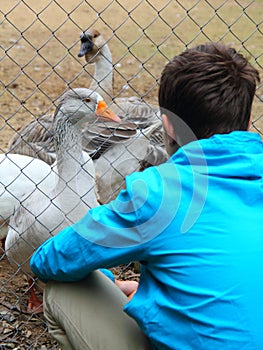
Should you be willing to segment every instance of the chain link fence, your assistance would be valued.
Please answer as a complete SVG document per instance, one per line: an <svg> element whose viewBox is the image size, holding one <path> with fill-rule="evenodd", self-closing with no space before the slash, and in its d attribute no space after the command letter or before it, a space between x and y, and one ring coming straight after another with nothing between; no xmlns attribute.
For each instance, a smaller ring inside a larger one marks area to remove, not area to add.
<svg viewBox="0 0 263 350"><path fill-rule="evenodd" d="M0 7L1 35L0 68L1 98L0 127L0 151L1 155L0 172L0 239L6 236L10 208L20 203L20 196L27 190L32 192L36 185L29 180L34 179L42 195L53 186L56 168L50 174L50 165L55 159L53 139L56 133L52 123L59 96L69 89L95 87L112 108L117 101L131 103L133 110L142 104L151 110L136 110L141 119L131 120L146 129L145 121L152 115L157 127L144 133L150 141L147 147L151 147L153 143L161 148L157 101L158 81L164 64L175 55L194 45L210 41L221 41L232 46L250 58L250 62L260 71L261 79L263 62L262 49L263 10L262 1L192 0L143 0L131 1L105 0L99 1L69 0L2 0ZM56 345L49 337L42 314L28 314L27 309L30 273L25 266L8 261L4 248L0 260L1 282L0 293L0 349L57 349ZM115 172L111 171L110 178L117 176L117 185L111 186L109 191L119 192L119 182L126 173L137 169L145 155L138 154L130 141L137 135L132 122L124 125L120 131L111 125L111 135L115 144L121 140L122 146L121 151L104 156L99 175L105 186L105 175L111 166ZM91 132L100 138L87 143L87 135L83 134L86 150L93 149L93 163L99 158L109 138L102 125L94 124ZM263 134L262 93L262 83L258 87L253 107L253 116L252 130ZM86 29L90 35L90 39L94 44L90 57L77 57L80 50L80 35ZM139 278L133 265L116 268L115 274L123 278ZM35 165L36 160L25 163L11 153L20 153L46 161ZM92 173L90 158L86 158L86 172L91 183L98 174ZM78 200L80 194L74 189L73 179L64 181ZM92 57L97 57L103 49L103 64L99 65ZM136 159L134 167L127 169L125 159ZM127 138L123 140L123 129ZM104 202L110 200L106 195ZM75 161L74 154L69 155ZM7 160L3 154L9 154ZM23 146L16 148L17 143ZM41 296L41 288L37 293ZM65 212L69 209L62 207ZM124 159L122 152L126 152Z"/></svg>

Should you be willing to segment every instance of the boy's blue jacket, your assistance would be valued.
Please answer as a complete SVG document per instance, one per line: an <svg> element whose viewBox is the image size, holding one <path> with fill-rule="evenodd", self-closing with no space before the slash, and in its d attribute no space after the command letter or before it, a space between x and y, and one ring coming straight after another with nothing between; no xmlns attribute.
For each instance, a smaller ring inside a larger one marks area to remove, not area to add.
<svg viewBox="0 0 263 350"><path fill-rule="evenodd" d="M141 278L139 288L132 300L125 307L125 311L135 319L157 349L196 350L234 349L263 350L263 145L259 135L251 132L236 131L229 134L216 135L208 139L192 142L178 150L165 164L147 169L141 173L134 173L126 178L126 187L113 202L91 210L78 222L47 241L36 251L31 260L31 269L42 280L75 281L83 278L91 271L103 267L107 268L137 260L141 262Z"/></svg>

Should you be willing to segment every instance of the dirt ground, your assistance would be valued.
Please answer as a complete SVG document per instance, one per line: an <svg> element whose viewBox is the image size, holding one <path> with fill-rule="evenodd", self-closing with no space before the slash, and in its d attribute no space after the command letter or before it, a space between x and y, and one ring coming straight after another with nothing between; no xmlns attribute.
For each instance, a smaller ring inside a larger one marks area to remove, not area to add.
<svg viewBox="0 0 263 350"><path fill-rule="evenodd" d="M27 283L24 276L17 274L11 269L6 257L0 258L1 270L0 274L1 280L0 313L0 350L11 349L17 349L21 350L32 349L39 349L43 350L48 349L58 349L57 345L49 336L44 318L42 313L37 315L29 315L27 312Z"/></svg>
<svg viewBox="0 0 263 350"><path fill-rule="evenodd" d="M67 2L59 0L55 3L48 0L27 0L23 2L15 0L1 0L0 88L1 96L0 133L0 152L8 152L8 140L22 126L43 114L53 112L58 96L68 87L89 87L94 67L86 65L83 59L77 57L79 46L79 33L90 26L99 30L108 40L115 66L114 87L116 95L125 96L136 95L153 104L157 104L158 79L165 62L174 55L187 47L202 42L221 39L239 49L243 45L243 52L251 56L252 61L262 74L263 61L262 56L262 31L256 30L256 23L260 23L263 16L261 1L255 1L251 6L247 6L250 1L239 1L246 9L242 16L243 7L232 1L225 2L224 6L220 7L224 0L211 0L212 7L205 2L185 0L183 6L175 1L160 0L144 1L86 1L74 0ZM0 274L1 278L0 297L0 350L11 349L57 349L56 345L50 338L42 315L30 315L26 313L27 297L27 284L25 278L10 267L5 255L0 257ZM254 130L263 133L262 100L263 90L262 85L258 90L253 109ZM132 264L126 267L118 267L114 272L123 279L139 279ZM230 33L223 21L232 25Z"/></svg>
<svg viewBox="0 0 263 350"><path fill-rule="evenodd" d="M261 1L255 1L248 6L249 1L239 1L240 5L233 1L225 2L224 6L220 7L221 0L211 1L211 6L205 2L185 0L182 4L165 0L148 2L144 1L131 2L127 0L119 2L105 0L84 2L77 0L66 3L61 0L53 3L47 0L32 1L1 0L1 40L0 55L1 59L0 72L1 109L0 126L0 150L5 153L10 138L20 127L40 115L54 111L55 100L68 87L89 87L93 70L92 65L85 66L84 60L77 57L79 46L79 35L85 28L92 27L98 29L108 41L112 54L115 67L114 84L115 94L121 96L136 95L153 104L157 104L158 79L162 69L167 60L187 47L203 42L222 39L249 56L261 73L263 64L262 51L262 32L260 23L263 15ZM262 114L262 86L254 103L253 115L256 127L263 131ZM224 22L230 23L232 27L230 32ZM217 9L217 17L213 9Z"/></svg>
<svg viewBox="0 0 263 350"><path fill-rule="evenodd" d="M0 307L0 350L14 349L19 350L25 350L29 349L44 350L49 349L54 350L58 349L56 342L49 336L46 323L42 313L34 315L28 313L27 311L28 293L27 295L28 287L26 277L11 268L6 256L2 255L0 259L0 264L1 268L0 273L1 282ZM136 267L132 262L131 264L117 267L111 270L118 279L133 280L138 281L139 277ZM39 289L38 297L41 298L41 289Z"/></svg>

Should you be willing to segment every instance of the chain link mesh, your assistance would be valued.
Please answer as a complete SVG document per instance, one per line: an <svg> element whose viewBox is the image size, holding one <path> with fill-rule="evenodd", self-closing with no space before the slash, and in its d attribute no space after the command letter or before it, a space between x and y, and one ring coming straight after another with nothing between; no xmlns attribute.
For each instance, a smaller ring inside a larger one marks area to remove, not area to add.
<svg viewBox="0 0 263 350"><path fill-rule="evenodd" d="M2 0L0 8L1 34L0 68L1 98L0 127L0 152L10 154L10 140L16 135L26 138L21 128L31 122L37 122L32 128L46 127L45 120L38 117L53 114L58 102L58 98L67 88L90 87L94 73L93 65L86 63L84 58L77 57L80 46L79 36L85 29L95 28L102 34L111 51L114 74L113 98L134 96L152 106L157 106L158 81L164 64L175 55L196 44L211 41L221 41L232 46L250 58L250 62L260 71L262 81L262 27L263 10L261 1L241 0L237 1L219 0L143 0L129 1L107 0L99 1L73 0L68 2L60 0ZM34 315L26 313L28 293L27 275L21 274L21 266L11 267L3 250L0 262L1 285L0 306L0 349L57 349L57 345L49 338L42 314ZM0 183L0 238L5 236L8 219L3 213L5 208L4 198L9 201L12 196L16 196L14 184L21 180L22 172L25 182L31 180L30 164L17 167L18 173L7 183ZM263 135L262 82L257 88L252 113L253 118L252 129ZM138 278L138 274L133 265L118 267L115 272L120 278ZM48 169L45 177L37 181L37 187L45 193L43 182L50 178ZM29 146L32 152L31 156L39 157L41 153L32 142ZM16 165L16 160L10 156L11 167ZM48 128L50 135L54 132ZM19 194L15 200L20 201Z"/></svg>

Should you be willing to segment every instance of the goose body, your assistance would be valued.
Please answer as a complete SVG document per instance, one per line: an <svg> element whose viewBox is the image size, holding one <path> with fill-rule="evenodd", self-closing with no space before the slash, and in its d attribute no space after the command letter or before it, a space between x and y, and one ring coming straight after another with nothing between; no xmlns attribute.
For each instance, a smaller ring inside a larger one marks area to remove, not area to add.
<svg viewBox="0 0 263 350"><path fill-rule="evenodd" d="M51 165L56 161L56 154L54 140L54 136L55 132L53 122L53 115L43 115L20 128L13 136L8 143L8 148L9 152L35 157ZM97 158L105 151L114 144L125 141L135 134L137 126L133 123L124 121L119 122L119 124L107 122L107 124L98 121L96 124L89 125L81 130L82 138L82 147L84 151L90 155L92 159Z"/></svg>
<svg viewBox="0 0 263 350"><path fill-rule="evenodd" d="M55 185L48 191L44 193L40 190L35 190L33 193L23 200L23 205L18 207L10 219L9 228L5 246L6 254L11 264L17 267L20 267L22 271L30 275L31 271L29 265L29 261L32 254L37 247L50 237L65 227L80 219L90 208L98 205L95 188L95 172L92 160L90 158L85 160L83 156L81 144L81 130L83 122L94 123L97 119L96 113L99 111L98 105L102 99L98 94L87 89L75 89L65 93L62 97L54 118L56 158L57 176ZM118 117L109 110L105 110L98 118L109 119L119 121ZM89 171L87 171L87 161L89 164ZM83 167L86 162L86 168Z"/></svg>
<svg viewBox="0 0 263 350"><path fill-rule="evenodd" d="M124 188L126 176L136 171L140 171L143 167L143 162L147 162L151 165L154 158L155 147L151 143L151 136L159 127L159 123L156 123L143 130L143 134L139 129L134 136L123 142L115 145L110 148L102 155L98 159L94 161L96 170L98 195L101 203L106 203L115 198L121 189ZM166 159L166 152L163 152L163 163Z"/></svg>
<svg viewBox="0 0 263 350"><path fill-rule="evenodd" d="M38 159L19 154L0 154L0 238L1 240L5 238L7 233L7 227L10 217L15 211L15 209L23 203L22 198L26 198L26 196L30 196L34 191L41 191L46 192L55 185L55 174L50 166L46 163Z"/></svg>
<svg viewBox="0 0 263 350"><path fill-rule="evenodd" d="M33 157L37 158L51 165L55 162L56 158L55 148L53 139L54 139L53 114L45 114L27 124L19 129L10 139L8 145L8 149L10 153L16 153Z"/></svg>

